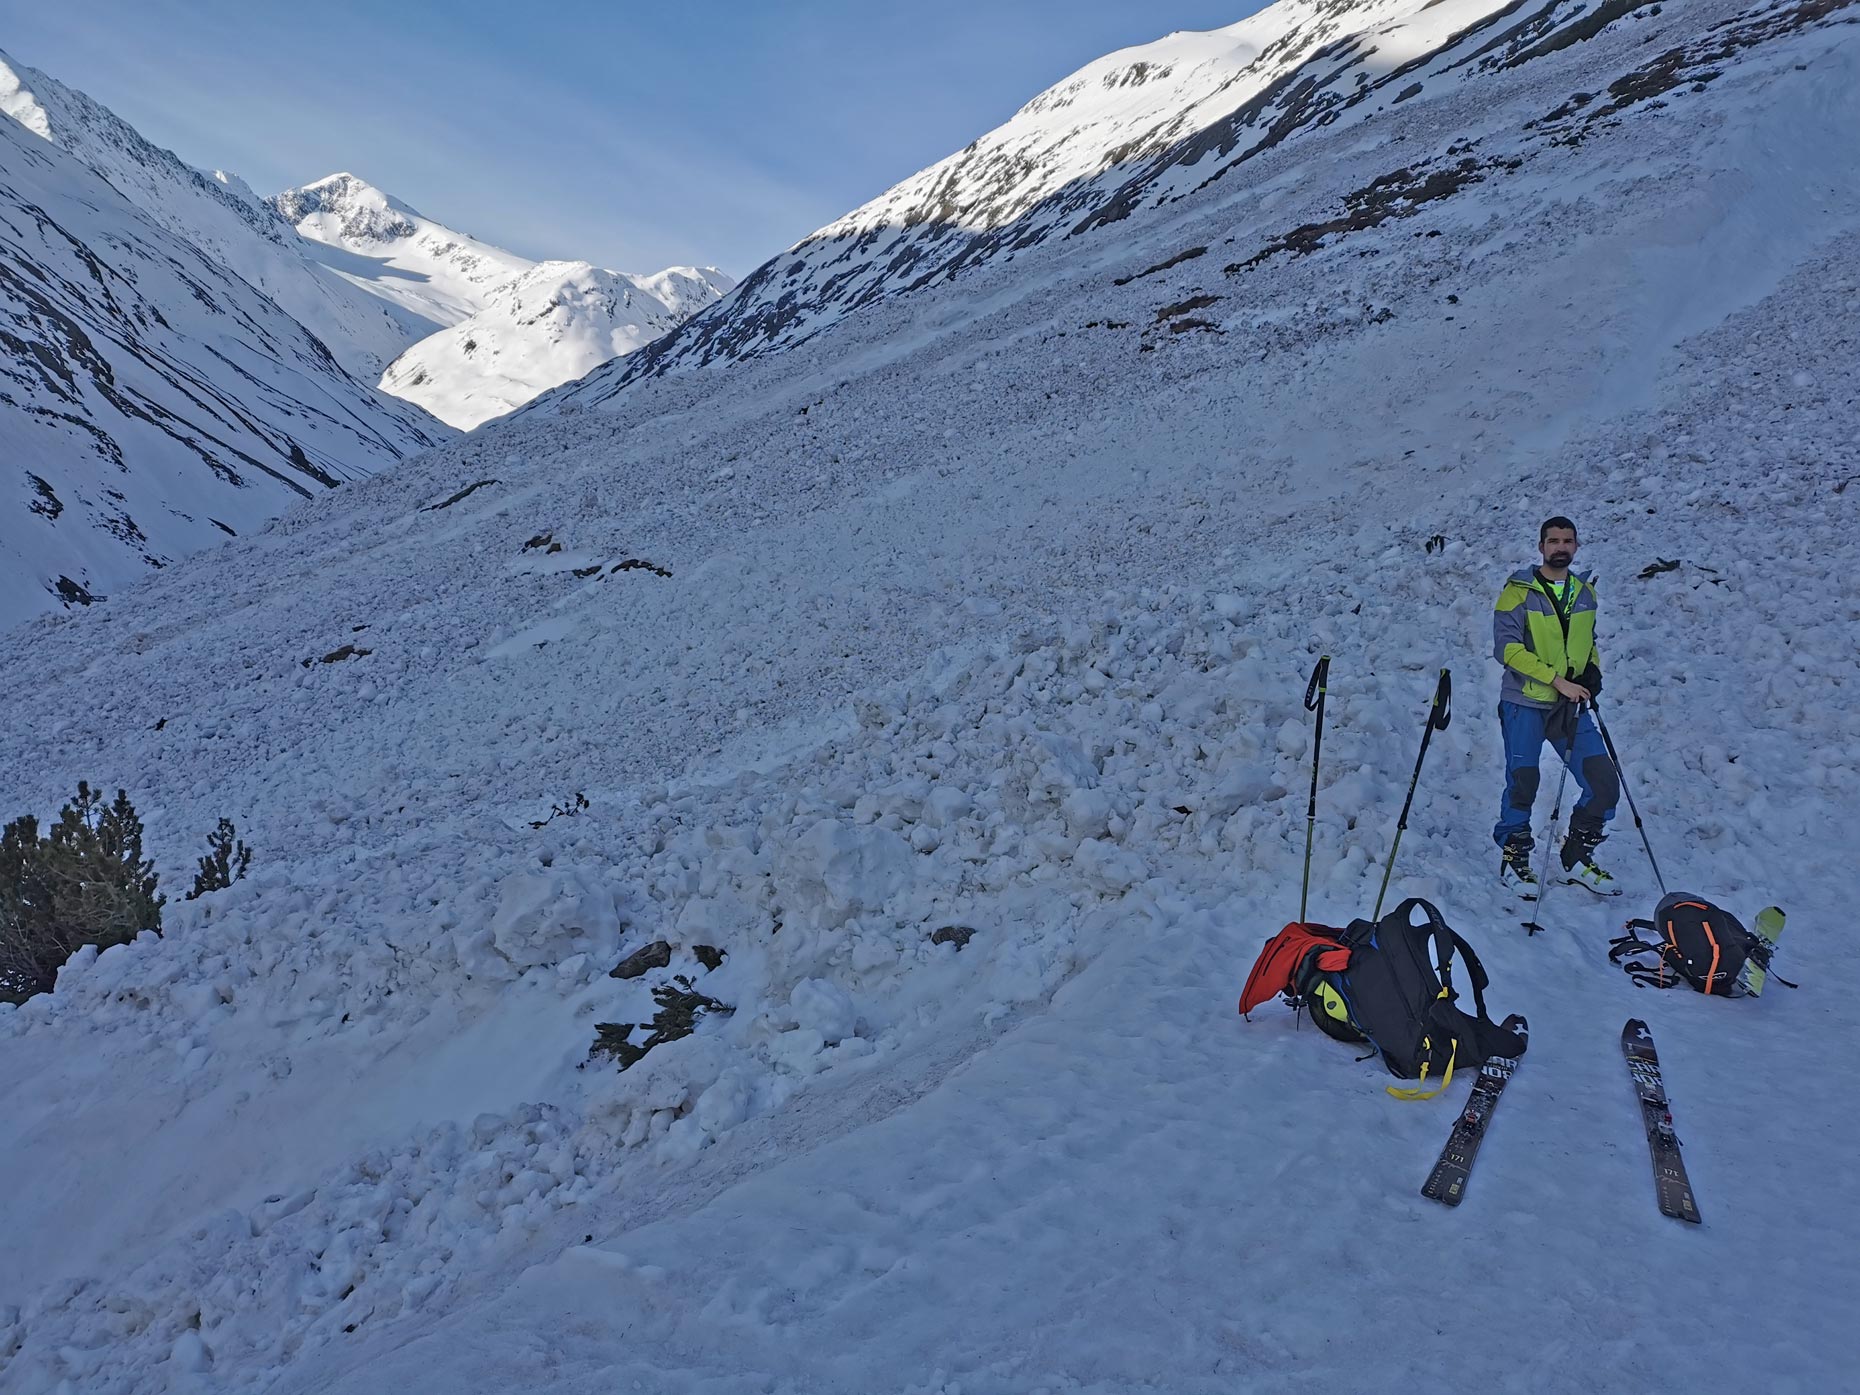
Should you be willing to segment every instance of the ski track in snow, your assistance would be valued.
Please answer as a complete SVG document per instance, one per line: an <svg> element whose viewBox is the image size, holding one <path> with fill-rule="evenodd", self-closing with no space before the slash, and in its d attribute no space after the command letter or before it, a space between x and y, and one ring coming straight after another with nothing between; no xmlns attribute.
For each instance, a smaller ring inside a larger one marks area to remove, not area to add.
<svg viewBox="0 0 1860 1395"><path fill-rule="evenodd" d="M8 1248L0 1257L0 1391L1090 1391L1841 1388L1856 1260L1829 1213L1853 1140L1815 1072L1858 985L1838 948L1853 887L1834 850L1860 810L1854 571L1860 207L1842 148L1860 78L1851 25L1778 42L1725 74L1416 216L1227 278L1239 258L1415 152L1476 129L1502 154L1510 113L1437 101L1261 161L1256 180L874 310L786 357L638 386L610 415L527 416L320 501L85 615L28 625L5 673L36 701L0 738L0 811L52 811L80 777L132 790L173 895L213 818L232 813L260 852L251 878L225 894L168 906L166 938L73 961L55 994L0 1016ZM1534 940L1492 882L1499 767L1489 604L1543 515L1573 512L1601 586L1605 711L1671 886L1791 912L1781 970L1805 985L1741 1004L1638 990L1606 962L1607 936L1658 897L1625 809L1604 849L1625 900L1553 889ZM1339 922L1370 904L1438 665L1455 669L1457 716L1431 748L1395 888L1436 899L1491 969L1493 1012L1528 1012L1533 1038L1458 1211L1418 1197L1451 1109L1388 1100L1386 1073L1268 1007L1240 1023L1232 1004L1259 943L1296 911L1309 722L1298 699L1316 654L1334 655L1312 912ZM1629 1014L1654 1025L1705 1226L1661 1219L1616 1040ZM680 973L736 1010L625 1072L579 1063L597 1021L645 1021L648 986ZM1625 37L1520 78L1517 108L1538 115L1619 61ZM1213 293L1222 335L1151 330L1158 308ZM605 977L619 955L663 937L674 962L628 984ZM1110 282L1193 244L1219 252L1120 288ZM1669 1315L1736 1313L1730 1337ZM576 789L593 808L530 829ZM975 928L964 949L928 942L944 924Z"/></svg>

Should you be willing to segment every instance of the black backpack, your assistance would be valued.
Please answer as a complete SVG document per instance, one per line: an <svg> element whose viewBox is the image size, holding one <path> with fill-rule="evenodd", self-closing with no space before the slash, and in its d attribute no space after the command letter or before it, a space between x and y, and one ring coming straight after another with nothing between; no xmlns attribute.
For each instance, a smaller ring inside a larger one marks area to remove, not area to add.
<svg viewBox="0 0 1860 1395"><path fill-rule="evenodd" d="M1653 920L1628 920L1628 933L1611 941L1609 960L1620 964L1637 984L1668 989L1683 981L1704 994L1727 997L1744 996L1746 991L1740 979L1748 960L1767 971L1773 947L1747 929L1734 914L1694 893L1669 893L1659 903ZM1645 941L1632 932L1640 928L1652 931L1661 938Z"/></svg>
<svg viewBox="0 0 1860 1395"><path fill-rule="evenodd" d="M1436 907L1421 898L1409 898L1379 921L1355 920L1338 935L1350 952L1347 968L1321 971L1315 952L1299 968L1293 989L1320 1029L1339 1040L1370 1044L1397 1078L1440 1081L1433 1091L1389 1089L1400 1098L1428 1098L1445 1088L1455 1067L1476 1069L1492 1056L1515 1058L1524 1052L1526 1038L1511 1025L1491 1022L1483 995L1490 980L1468 943L1447 925ZM1476 1016L1458 1007L1452 972L1456 951L1471 983ZM1427 918L1422 926L1411 923L1417 907Z"/></svg>

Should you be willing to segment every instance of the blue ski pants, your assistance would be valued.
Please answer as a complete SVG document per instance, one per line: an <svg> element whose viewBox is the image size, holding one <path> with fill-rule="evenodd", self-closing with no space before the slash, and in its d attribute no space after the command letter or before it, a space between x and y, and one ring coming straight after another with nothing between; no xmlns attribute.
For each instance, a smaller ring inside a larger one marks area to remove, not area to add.
<svg viewBox="0 0 1860 1395"><path fill-rule="evenodd" d="M1502 846L1516 832L1529 830L1540 778L1539 761L1550 711L1510 702L1500 702L1499 711L1506 762L1506 779L1499 820L1493 831L1494 842ZM1620 795L1619 780L1591 714L1585 709L1579 713L1574 739L1554 748L1580 786L1581 797L1572 814L1572 824L1588 824L1598 833L1602 824L1612 818Z"/></svg>

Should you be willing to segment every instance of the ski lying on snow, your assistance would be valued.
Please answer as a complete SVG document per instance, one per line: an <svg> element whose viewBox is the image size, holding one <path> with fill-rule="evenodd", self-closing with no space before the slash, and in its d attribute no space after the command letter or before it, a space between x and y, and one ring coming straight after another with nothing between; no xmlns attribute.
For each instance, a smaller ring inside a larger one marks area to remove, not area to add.
<svg viewBox="0 0 1860 1395"><path fill-rule="evenodd" d="M1492 1115L1504 1088L1520 1058L1488 1058L1480 1070L1467 1101L1430 1175L1421 1190L1422 1196L1456 1207L1462 1199L1472 1166ZM1522 1037L1528 1037L1528 1024L1522 1016L1513 1014L1501 1025Z"/></svg>
<svg viewBox="0 0 1860 1395"><path fill-rule="evenodd" d="M1642 1019L1628 1019L1622 1032L1622 1048L1639 1098L1651 1154L1660 1211L1667 1216L1698 1224L1701 1219L1684 1165L1679 1142L1674 1133L1671 1114L1650 1029Z"/></svg>

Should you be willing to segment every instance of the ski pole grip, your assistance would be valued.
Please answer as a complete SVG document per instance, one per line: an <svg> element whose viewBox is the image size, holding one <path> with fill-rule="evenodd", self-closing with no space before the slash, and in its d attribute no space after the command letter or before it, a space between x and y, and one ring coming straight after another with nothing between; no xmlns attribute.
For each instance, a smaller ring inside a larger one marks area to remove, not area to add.
<svg viewBox="0 0 1860 1395"><path fill-rule="evenodd" d="M1307 711L1315 710L1320 692L1326 688L1330 659L1329 655L1323 655L1317 662L1310 678L1304 700L1304 706Z"/></svg>
<svg viewBox="0 0 1860 1395"><path fill-rule="evenodd" d="M1442 668L1430 713L1430 725L1437 730L1444 730L1449 726L1451 717L1451 681L1450 670Z"/></svg>

